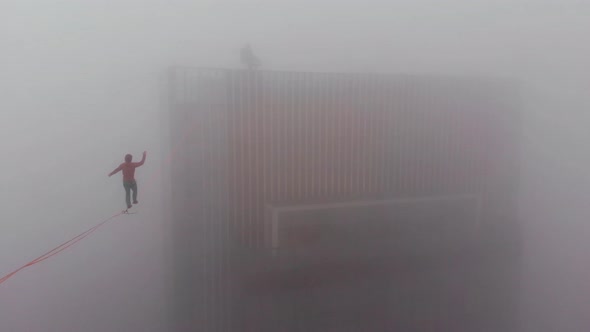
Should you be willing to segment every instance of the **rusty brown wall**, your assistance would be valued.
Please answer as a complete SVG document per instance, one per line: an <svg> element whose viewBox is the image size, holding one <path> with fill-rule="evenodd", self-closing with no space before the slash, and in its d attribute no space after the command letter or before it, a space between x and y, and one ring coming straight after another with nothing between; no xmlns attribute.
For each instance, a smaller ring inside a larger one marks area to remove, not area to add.
<svg viewBox="0 0 590 332"><path fill-rule="evenodd" d="M265 247L265 205L275 204L456 194L478 194L483 198L482 232L501 238L515 222L519 137L518 100L512 86L504 83L473 79L416 76L269 72L252 71L176 68L171 71L169 96L172 168L171 200L176 274L176 322L186 330L230 331L232 297L230 248L257 249Z"/></svg>
<svg viewBox="0 0 590 332"><path fill-rule="evenodd" d="M475 85L469 81L369 75L340 75L336 74L232 72L228 74L230 189L230 222L234 231L246 246L264 246L264 204L291 203L472 193L494 195L493 185L515 171L515 165L510 165L518 147L514 142L514 121L514 104L506 104L507 95L493 85Z"/></svg>

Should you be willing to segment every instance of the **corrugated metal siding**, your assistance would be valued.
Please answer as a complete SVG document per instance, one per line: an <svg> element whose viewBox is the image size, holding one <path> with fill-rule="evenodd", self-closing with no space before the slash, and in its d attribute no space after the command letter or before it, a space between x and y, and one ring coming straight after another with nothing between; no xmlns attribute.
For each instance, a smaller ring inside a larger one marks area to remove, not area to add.
<svg viewBox="0 0 590 332"><path fill-rule="evenodd" d="M230 206L232 227L246 246L263 247L265 229L263 211L265 204L271 203L415 196L482 192L490 179L486 172L493 164L487 158L496 152L488 125L493 125L484 106L486 99L463 95L471 90L466 86L450 89L442 83L434 84L407 78L401 80L388 77L325 74L233 72L229 74L230 117L229 140L232 190Z"/></svg>
<svg viewBox="0 0 590 332"><path fill-rule="evenodd" d="M185 329L198 331L230 331L232 288L229 279L232 273L228 249L232 247L261 248L265 246L267 227L264 216L266 204L422 196L446 194L480 194L484 199L484 221L496 217L492 210L509 207L510 174L515 174L514 125L512 115L514 104L497 105L496 98L505 99L506 93L489 84L474 84L470 81L392 76L306 73L254 72L226 70L191 70L182 68L174 71L171 96L172 143L180 153L173 158L178 161L173 169L172 192L176 248L178 321Z"/></svg>
<svg viewBox="0 0 590 332"><path fill-rule="evenodd" d="M176 264L175 297L177 305L175 309L175 325L182 330L228 331L230 318L228 268L229 219L227 204L229 200L227 129L227 101L225 76L216 72L199 72L197 76L185 71L172 72L176 94L172 102L175 114L172 131L174 136L171 156L173 168L172 203L174 207L175 252Z"/></svg>

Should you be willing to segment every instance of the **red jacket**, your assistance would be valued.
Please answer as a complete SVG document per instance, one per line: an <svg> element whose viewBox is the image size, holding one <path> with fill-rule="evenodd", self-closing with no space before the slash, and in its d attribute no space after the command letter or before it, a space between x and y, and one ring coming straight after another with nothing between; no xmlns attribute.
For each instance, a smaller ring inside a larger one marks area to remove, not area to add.
<svg viewBox="0 0 590 332"><path fill-rule="evenodd" d="M114 170L108 175L111 176L115 174L120 171L122 171L123 175L123 181L133 181L135 180L134 176L136 168L143 165L145 161L146 156L144 154L141 161L139 162L128 162L130 163L125 162L121 164Z"/></svg>

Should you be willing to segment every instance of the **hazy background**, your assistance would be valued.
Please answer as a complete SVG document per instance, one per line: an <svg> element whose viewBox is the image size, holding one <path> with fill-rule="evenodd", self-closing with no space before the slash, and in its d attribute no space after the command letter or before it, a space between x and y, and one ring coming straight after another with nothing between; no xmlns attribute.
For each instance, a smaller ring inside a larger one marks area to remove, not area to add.
<svg viewBox="0 0 590 332"><path fill-rule="evenodd" d="M106 176L129 151L137 157L148 149L148 163L137 171L141 205L139 214L120 217L61 255L26 270L0 286L0 331L164 331L166 299L161 210L158 188L160 162L160 112L158 100L158 75L170 64L235 67L239 64L238 48L249 41L267 69L377 72L479 74L519 78L524 86L525 160L523 164L523 219L525 223L525 285L523 295L524 323L528 331L587 331L590 326L590 218L588 160L590 85L590 2L581 0L469 1L376 0L142 1L123 0L51 1L0 1L0 150L3 162L0 171L0 276L5 274L120 210L124 206L120 175L110 178Z"/></svg>

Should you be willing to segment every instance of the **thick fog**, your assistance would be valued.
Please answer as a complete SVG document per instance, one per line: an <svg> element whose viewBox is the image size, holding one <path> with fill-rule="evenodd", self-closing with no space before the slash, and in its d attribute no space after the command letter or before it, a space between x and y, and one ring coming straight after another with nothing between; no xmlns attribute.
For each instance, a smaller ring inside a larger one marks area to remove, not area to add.
<svg viewBox="0 0 590 332"><path fill-rule="evenodd" d="M523 91L523 159L521 192L525 247L522 311L523 331L586 331L590 326L590 316L586 313L590 299L589 277L590 187L587 126L590 121L590 45L587 41L590 30L590 2L577 0L475 1L392 0L192 1L60 1L4 0L0 13L0 35L2 40L0 94L0 149L3 159L0 175L0 276L6 274L124 208L124 193L119 173L110 178L106 175L121 163L126 153L132 153L136 162L146 149L148 161L136 171L140 192L138 214L120 216L63 253L24 270L0 285L0 331L165 331L169 297L166 280L170 274L164 253L166 221L161 208L162 164L167 156L160 153L162 112L158 82L167 65L239 68L239 49L248 42L261 59L263 69L385 73L436 73L506 77L519 80Z"/></svg>

